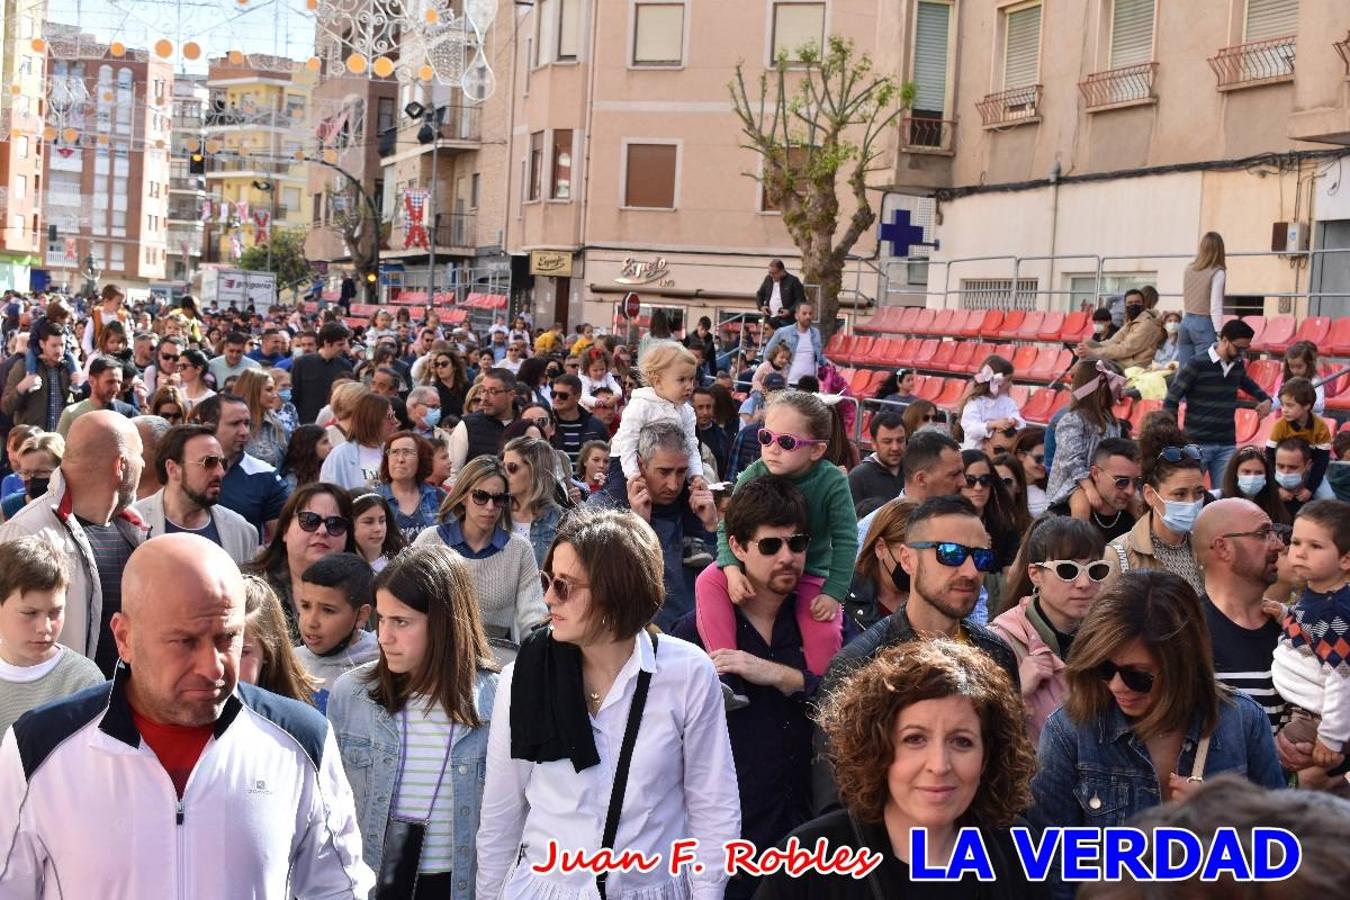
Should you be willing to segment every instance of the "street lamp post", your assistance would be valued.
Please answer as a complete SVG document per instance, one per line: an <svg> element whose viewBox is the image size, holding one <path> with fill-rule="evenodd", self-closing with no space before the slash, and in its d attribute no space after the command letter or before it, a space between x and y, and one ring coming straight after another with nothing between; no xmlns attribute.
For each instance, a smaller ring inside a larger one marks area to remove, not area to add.
<svg viewBox="0 0 1350 900"><path fill-rule="evenodd" d="M429 242L428 303L430 307L435 307L436 285L436 247L438 220L436 204L438 177L438 151L441 128L449 107L444 105L436 106L429 110L416 101L411 101L403 110L413 120L423 119L423 124L417 135L418 142L424 145L428 143L432 144L430 186L428 203L431 226L429 230Z"/></svg>

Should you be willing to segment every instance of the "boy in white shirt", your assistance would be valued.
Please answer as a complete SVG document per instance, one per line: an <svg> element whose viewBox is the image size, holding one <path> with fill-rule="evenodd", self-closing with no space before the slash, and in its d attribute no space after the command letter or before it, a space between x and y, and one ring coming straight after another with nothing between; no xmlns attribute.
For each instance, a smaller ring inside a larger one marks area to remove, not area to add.
<svg viewBox="0 0 1350 900"><path fill-rule="evenodd" d="M352 552L328 555L308 567L301 575L301 591L297 598L298 622L302 642L295 650L296 657L306 671L320 683L316 686L314 702L320 712L325 712L330 686L339 676L350 669L380 657L378 643L374 633L364 630L372 609L374 573L369 563Z"/></svg>
<svg viewBox="0 0 1350 900"><path fill-rule="evenodd" d="M104 682L104 677L93 661L58 643L63 624L70 573L63 553L41 537L25 536L0 545L0 736L26 711Z"/></svg>

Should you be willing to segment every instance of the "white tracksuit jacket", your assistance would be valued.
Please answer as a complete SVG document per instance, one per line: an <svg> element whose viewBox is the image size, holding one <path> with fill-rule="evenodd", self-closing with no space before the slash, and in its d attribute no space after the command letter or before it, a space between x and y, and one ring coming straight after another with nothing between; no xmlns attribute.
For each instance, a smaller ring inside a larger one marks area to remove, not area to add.
<svg viewBox="0 0 1350 900"><path fill-rule="evenodd" d="M136 729L125 694L127 670L120 666L115 680L28 713L7 730L0 745L0 898L215 900L239 898L366 898L374 878L363 861L352 795L327 721L315 709L242 683L230 698L178 801L170 776Z"/></svg>

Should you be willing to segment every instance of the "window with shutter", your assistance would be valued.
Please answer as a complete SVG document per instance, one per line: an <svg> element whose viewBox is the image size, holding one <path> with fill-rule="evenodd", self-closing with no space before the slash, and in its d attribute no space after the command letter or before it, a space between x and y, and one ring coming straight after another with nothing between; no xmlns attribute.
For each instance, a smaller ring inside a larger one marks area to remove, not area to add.
<svg viewBox="0 0 1350 900"><path fill-rule="evenodd" d="M678 147L672 144L636 144L627 144L624 207L673 209L675 205L675 187Z"/></svg>
<svg viewBox="0 0 1350 900"><path fill-rule="evenodd" d="M556 0L538 0L535 7L536 23L538 31L535 43L537 55L533 63L537 66L547 65L554 61L553 53L556 48L556 43L552 37L557 26L556 21Z"/></svg>
<svg viewBox="0 0 1350 900"><path fill-rule="evenodd" d="M562 60L576 60L578 53L578 48L580 37L580 24L581 0L559 0L559 25L557 59Z"/></svg>
<svg viewBox="0 0 1350 900"><path fill-rule="evenodd" d="M1244 42L1252 42L1293 35L1297 30L1298 0L1247 0L1244 38Z"/></svg>
<svg viewBox="0 0 1350 900"><path fill-rule="evenodd" d="M798 59L800 48L809 44L818 47L823 46L825 3L795 3L775 3L773 10L772 57L776 60L783 54L790 60Z"/></svg>
<svg viewBox="0 0 1350 900"><path fill-rule="evenodd" d="M916 91L911 114L917 118L945 119L948 70L949 29L951 10L950 3L921 0L916 6L914 61L913 75Z"/></svg>
<svg viewBox="0 0 1350 900"><path fill-rule="evenodd" d="M1033 6L1020 8L1006 13L1005 25L1004 90L1031 86L1037 83L1039 71L1039 43L1042 7L1038 4Z"/></svg>
<svg viewBox="0 0 1350 900"><path fill-rule="evenodd" d="M1153 25L1155 9L1155 0L1114 0L1112 14L1109 69L1115 69L1147 63L1152 59Z"/></svg>
<svg viewBox="0 0 1350 900"><path fill-rule="evenodd" d="M639 3L635 7L633 50L632 65L637 66L677 66L682 64L684 16L684 4L668 3Z"/></svg>

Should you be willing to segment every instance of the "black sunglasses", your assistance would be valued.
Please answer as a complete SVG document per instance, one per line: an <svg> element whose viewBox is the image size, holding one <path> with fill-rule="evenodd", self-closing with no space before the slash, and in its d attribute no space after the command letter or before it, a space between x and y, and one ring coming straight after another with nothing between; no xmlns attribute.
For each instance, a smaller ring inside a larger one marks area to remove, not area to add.
<svg viewBox="0 0 1350 900"><path fill-rule="evenodd" d="M308 533L315 533L322 524L330 536L340 536L345 534L351 525L349 519L341 516L323 516L311 511L303 511L296 514L296 519L301 529Z"/></svg>
<svg viewBox="0 0 1350 900"><path fill-rule="evenodd" d="M753 542L762 556L774 556L779 552L785 542L792 553L796 554L805 552L810 541L810 534L794 534L786 538L778 537L771 537L763 538Z"/></svg>
<svg viewBox="0 0 1350 900"><path fill-rule="evenodd" d="M1166 447L1159 453L1157 458L1172 464L1179 464L1185 459L1200 461L1202 457L1200 448L1194 444L1188 444L1184 446L1172 446Z"/></svg>
<svg viewBox="0 0 1350 900"><path fill-rule="evenodd" d="M1118 674L1126 687L1132 691L1139 693L1151 693L1156 679L1154 674L1128 667L1121 667L1108 660L1103 662L1096 667L1097 676L1104 682L1109 682Z"/></svg>
<svg viewBox="0 0 1350 900"><path fill-rule="evenodd" d="M939 416L936 414L926 414L922 416L921 421L925 423L929 423L934 422L939 420Z"/></svg>
<svg viewBox="0 0 1350 900"><path fill-rule="evenodd" d="M994 476L987 474L976 475L966 474L965 479L967 487L973 488L979 485L987 488L992 486L994 482Z"/></svg>
<svg viewBox="0 0 1350 900"><path fill-rule="evenodd" d="M1111 476L1116 490L1123 490L1132 484L1136 491L1142 489L1143 479L1139 476L1134 477L1122 476Z"/></svg>
<svg viewBox="0 0 1350 900"><path fill-rule="evenodd" d="M486 506L490 503L500 508L508 505L511 499L511 493L506 493L492 494L484 490L476 489L470 492L470 496L474 503L479 506Z"/></svg>
<svg viewBox="0 0 1350 900"><path fill-rule="evenodd" d="M570 400L572 396L569 392L562 392L555 390L552 394L553 399L565 401Z"/></svg>
<svg viewBox="0 0 1350 900"><path fill-rule="evenodd" d="M912 549L935 549L937 559L942 565L954 568L962 566L968 557L972 558L978 571L986 573L997 571L997 556L994 550L986 548L975 548L954 542L920 541L906 544Z"/></svg>

